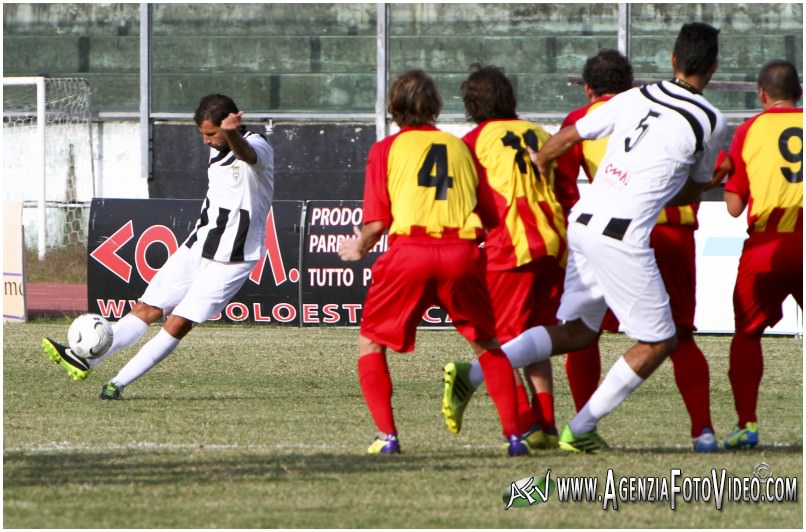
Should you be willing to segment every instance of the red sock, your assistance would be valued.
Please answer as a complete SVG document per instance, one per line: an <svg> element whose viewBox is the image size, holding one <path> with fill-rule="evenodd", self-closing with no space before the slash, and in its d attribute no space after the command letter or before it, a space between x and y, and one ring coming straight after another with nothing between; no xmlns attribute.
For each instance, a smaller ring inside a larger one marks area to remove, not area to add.
<svg viewBox="0 0 806 532"><path fill-rule="evenodd" d="M576 412L580 411L590 398L598 387L601 373L601 359L597 338L596 342L587 348L581 350L568 353L566 357L565 367L570 389L575 404Z"/></svg>
<svg viewBox="0 0 806 532"><path fill-rule="evenodd" d="M532 407L529 401L528 395L526 388L523 384L516 384L516 393L518 409L519 427L519 432L522 434L528 431L534 423L538 422L532 411Z"/></svg>
<svg viewBox="0 0 806 532"><path fill-rule="evenodd" d="M509 436L519 434L519 427L514 374L510 363L499 347L484 352L478 357L484 376L488 391L498 411L502 426L504 436L508 438Z"/></svg>
<svg viewBox="0 0 806 532"><path fill-rule="evenodd" d="M554 403L554 398L552 393L544 392L537 392L532 399L532 411L539 416L539 422L543 430L555 428Z"/></svg>
<svg viewBox="0 0 806 532"><path fill-rule="evenodd" d="M710 399L709 390L710 382L708 365L704 355L695 342L690 333L683 332L678 327L678 343L676 348L670 355L673 366L675 380L691 420L691 434L693 438L699 436L705 428L713 429L710 411Z"/></svg>
<svg viewBox="0 0 806 532"><path fill-rule="evenodd" d="M732 389L736 409L738 416L738 424L741 428L748 422L757 422L756 411L759 389L763 371L763 358L760 335L750 335L736 331L731 343L728 374Z"/></svg>
<svg viewBox="0 0 806 532"><path fill-rule="evenodd" d="M395 425L391 401L393 389L392 383L385 355L380 352L372 352L359 357L357 367L360 386L365 400L369 410L379 431L386 433L397 433Z"/></svg>

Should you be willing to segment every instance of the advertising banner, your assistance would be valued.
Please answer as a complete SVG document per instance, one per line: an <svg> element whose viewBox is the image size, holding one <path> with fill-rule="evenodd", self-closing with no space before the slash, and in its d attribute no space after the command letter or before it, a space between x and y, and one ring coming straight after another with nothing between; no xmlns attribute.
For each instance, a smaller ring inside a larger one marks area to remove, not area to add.
<svg viewBox="0 0 806 532"><path fill-rule="evenodd" d="M4 281L4 293L3 300L4 322L24 322L27 317L25 291L25 279L24 272L25 262L22 217L22 203L18 201L4 201L4 227L3 250L4 271L3 275Z"/></svg>
<svg viewBox="0 0 806 532"><path fill-rule="evenodd" d="M201 206L201 200L166 200L95 199L91 205L88 245L88 309L115 321L125 315L136 302L156 273L194 228ZM247 321L299 325L299 254L302 201L275 201L266 221L266 254L256 265L245 284L221 314L211 319L233 322Z"/></svg>
<svg viewBox="0 0 806 532"><path fill-rule="evenodd" d="M276 201L266 222L266 256L257 264L243 288L215 320L307 326L357 326L360 322L363 303L372 278L372 267L376 259L388 249L386 234L362 261L342 262L338 255L339 242L353 235L354 228L362 224L362 202L358 200L325 200L320 201ZM157 271L194 228L201 204L200 200L160 200L98 199L93 201L90 216L88 251L88 308L113 320L119 319L133 306ZM702 202L699 213L700 229L695 233L697 249L697 304L695 323L700 333L733 333L732 291L742 243L746 235L744 218L735 219L728 216L722 202ZM802 313L793 299L785 301L783 320L766 332L773 334L803 334ZM420 326L451 327L450 317L439 306L425 310Z"/></svg>
<svg viewBox="0 0 806 532"><path fill-rule="evenodd" d="M362 223L362 201L357 200L307 201L302 262L303 267L302 296L302 324L307 326L328 325L357 326L360 321L362 305L372 278L371 269L375 261L389 247L386 233L362 261L343 262L338 255L338 246L341 241L354 235L354 228L360 228ZM434 306L426 310L419 326L450 326L450 319L442 308Z"/></svg>

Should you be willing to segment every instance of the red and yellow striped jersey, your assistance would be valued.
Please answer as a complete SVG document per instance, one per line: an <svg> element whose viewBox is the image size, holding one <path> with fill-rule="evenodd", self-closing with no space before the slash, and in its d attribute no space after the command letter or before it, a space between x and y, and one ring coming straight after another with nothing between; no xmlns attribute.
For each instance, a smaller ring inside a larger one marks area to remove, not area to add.
<svg viewBox="0 0 806 532"><path fill-rule="evenodd" d="M599 164L604 157L607 148L608 136L594 140L585 140L577 144L557 159L556 180L555 191L563 207L567 211L574 205L579 198L579 194L576 183L580 167L591 182L593 180ZM660 212L657 224L682 225L692 225L697 229L697 205L693 203L685 206L667 206ZM572 125L590 112L610 99L613 95L605 95L599 99L569 113L564 120L561 127Z"/></svg>
<svg viewBox="0 0 806 532"><path fill-rule="evenodd" d="M390 236L426 235L436 238L476 239L482 231L481 219L474 212L478 209L479 180L472 155L465 144L455 136L431 126L404 127L399 132L376 143L371 147L367 161L363 211L363 223L380 220L387 227ZM481 213L489 225L495 225L498 219L492 219L485 212ZM486 212L493 212L488 205Z"/></svg>
<svg viewBox="0 0 806 532"><path fill-rule="evenodd" d="M803 152L803 121L802 108L779 109L774 107L751 118L737 128L731 145L730 154L734 169L725 186L725 190L739 195L748 205L748 232L802 232L803 176L802 156Z"/></svg>
<svg viewBox="0 0 806 532"><path fill-rule="evenodd" d="M479 163L479 173L492 189L498 215L502 224L491 230L485 241L485 246L488 270L501 270L515 268L544 256L555 256L564 264L567 248L563 210L554 193L554 175L538 176L526 150L526 145L537 151L551 136L537 125L520 119L492 119L484 122L463 137Z"/></svg>

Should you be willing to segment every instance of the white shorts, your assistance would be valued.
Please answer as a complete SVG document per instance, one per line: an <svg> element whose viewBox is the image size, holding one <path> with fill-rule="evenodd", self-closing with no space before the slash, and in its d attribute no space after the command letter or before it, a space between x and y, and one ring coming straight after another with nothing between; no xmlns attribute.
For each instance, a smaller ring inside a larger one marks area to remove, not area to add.
<svg viewBox="0 0 806 532"><path fill-rule="evenodd" d="M563 294L557 316L559 320L570 321L580 318L592 330L598 331L605 313L609 306L619 320L627 335L636 340L646 342L657 342L672 338L676 333L669 303L669 297L657 267L654 252L651 248L641 248L613 239L579 223L571 222L568 228L569 253Z"/></svg>
<svg viewBox="0 0 806 532"><path fill-rule="evenodd" d="M166 262L156 274L140 299L143 303L163 309L163 315L173 314L187 319L197 324L205 322L222 310L241 288L255 265L256 261L225 263L204 258L183 244Z"/></svg>

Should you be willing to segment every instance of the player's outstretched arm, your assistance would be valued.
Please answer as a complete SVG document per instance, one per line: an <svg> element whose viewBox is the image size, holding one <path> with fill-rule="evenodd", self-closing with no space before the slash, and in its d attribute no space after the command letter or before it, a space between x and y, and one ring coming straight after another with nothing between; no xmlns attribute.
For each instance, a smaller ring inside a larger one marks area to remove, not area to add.
<svg viewBox="0 0 806 532"><path fill-rule="evenodd" d="M565 153L572 147L583 140L574 124L562 129L548 140L545 145L536 152L527 146L529 152L530 158L535 165L542 176L548 175L550 169L551 163Z"/></svg>
<svg viewBox="0 0 806 532"><path fill-rule="evenodd" d="M340 244L338 252L340 257L343 261L356 261L364 258L369 251L378 242L384 231L384 224L380 221L375 221L365 224L361 230L354 226L354 237L343 240Z"/></svg>

